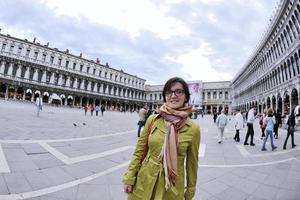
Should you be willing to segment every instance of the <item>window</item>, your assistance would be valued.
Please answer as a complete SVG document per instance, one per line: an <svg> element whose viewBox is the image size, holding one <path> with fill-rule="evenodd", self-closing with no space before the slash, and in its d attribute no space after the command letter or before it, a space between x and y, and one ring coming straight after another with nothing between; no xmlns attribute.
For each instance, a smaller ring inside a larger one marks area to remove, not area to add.
<svg viewBox="0 0 300 200"><path fill-rule="evenodd" d="M112 74L110 74L110 80L112 80Z"/></svg>
<svg viewBox="0 0 300 200"><path fill-rule="evenodd" d="M67 59L65 66L67 69L69 65L69 61Z"/></svg>
<svg viewBox="0 0 300 200"><path fill-rule="evenodd" d="M46 74L46 82L49 83L50 81L51 76L51 72L49 70Z"/></svg>
<svg viewBox="0 0 300 200"><path fill-rule="evenodd" d="M219 92L219 99L222 99L223 97L223 93L221 92Z"/></svg>
<svg viewBox="0 0 300 200"><path fill-rule="evenodd" d="M54 62L54 56L51 56L50 59L50 63L53 64Z"/></svg>
<svg viewBox="0 0 300 200"><path fill-rule="evenodd" d="M225 99L228 100L228 92L225 92Z"/></svg>
<svg viewBox="0 0 300 200"><path fill-rule="evenodd" d="M46 54L43 54L42 62L43 60L45 63L46 58Z"/></svg>
<svg viewBox="0 0 300 200"><path fill-rule="evenodd" d="M217 97L217 93L215 92L213 92L213 99L216 99Z"/></svg>
<svg viewBox="0 0 300 200"><path fill-rule="evenodd" d="M9 50L11 53L14 49L14 45L11 45Z"/></svg>
<svg viewBox="0 0 300 200"><path fill-rule="evenodd" d="M105 72L105 78L107 78L107 72Z"/></svg>
<svg viewBox="0 0 300 200"><path fill-rule="evenodd" d="M27 49L26 52L26 57L29 57L30 53L30 49Z"/></svg>
<svg viewBox="0 0 300 200"><path fill-rule="evenodd" d="M93 75L95 75L96 71L95 67L93 70Z"/></svg>
<svg viewBox="0 0 300 200"><path fill-rule="evenodd" d="M117 81L117 75L115 75L115 81Z"/></svg>
<svg viewBox="0 0 300 200"><path fill-rule="evenodd" d="M76 68L76 63L74 61L73 66L73 70L77 69Z"/></svg>
<svg viewBox="0 0 300 200"><path fill-rule="evenodd" d="M21 54L22 50L22 47L19 47L18 50L18 54Z"/></svg>
<svg viewBox="0 0 300 200"><path fill-rule="evenodd" d="M3 43L1 50L5 50L6 46L6 43Z"/></svg>
<svg viewBox="0 0 300 200"><path fill-rule="evenodd" d="M99 70L99 77L101 77L102 72L103 71Z"/></svg>
<svg viewBox="0 0 300 200"><path fill-rule="evenodd" d="M89 73L90 67L87 67L86 73Z"/></svg>
<svg viewBox="0 0 300 200"><path fill-rule="evenodd" d="M207 94L207 99L211 99L211 93L209 91Z"/></svg>
<svg viewBox="0 0 300 200"><path fill-rule="evenodd" d="M83 69L83 65L81 63L80 68L81 73Z"/></svg>
<svg viewBox="0 0 300 200"><path fill-rule="evenodd" d="M37 50L34 54L34 59L37 59L38 55L38 54Z"/></svg>
<svg viewBox="0 0 300 200"><path fill-rule="evenodd" d="M62 58L59 58L58 63L58 65L61 65L62 61Z"/></svg>

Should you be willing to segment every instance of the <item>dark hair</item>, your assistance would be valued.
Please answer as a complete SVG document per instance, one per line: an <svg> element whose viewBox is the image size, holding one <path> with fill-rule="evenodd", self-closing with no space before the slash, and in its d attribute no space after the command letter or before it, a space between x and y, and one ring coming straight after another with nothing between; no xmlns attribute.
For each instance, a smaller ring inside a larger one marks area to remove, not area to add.
<svg viewBox="0 0 300 200"><path fill-rule="evenodd" d="M171 78L166 82L164 86L163 91L162 93L164 102L166 102L166 92L169 91L174 84L177 83L177 82L182 84L184 92L185 92L186 102L189 102L190 98L189 88L188 85L182 78L178 77L174 77L172 78Z"/></svg>

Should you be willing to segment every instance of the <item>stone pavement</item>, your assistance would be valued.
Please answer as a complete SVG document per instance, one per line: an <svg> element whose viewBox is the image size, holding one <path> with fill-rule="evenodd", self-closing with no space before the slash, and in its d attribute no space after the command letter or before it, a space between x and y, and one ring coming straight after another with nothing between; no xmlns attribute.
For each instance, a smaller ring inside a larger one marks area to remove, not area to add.
<svg viewBox="0 0 300 200"><path fill-rule="evenodd" d="M105 112L104 117L84 116L84 111L76 108L59 108L45 105L40 117L36 116L34 104L0 100L0 200L4 199L13 200L19 199L46 200L117 200L127 199L122 190L121 179L131 157L136 141L136 134L138 115L133 113ZM279 133L279 139L274 141L279 148L273 152L267 143L268 152L260 151L262 143L259 138L261 134L258 128L258 121L255 125L256 147L246 146L233 140L234 132L233 119L225 130L225 141L221 144L217 144L217 128L213 123L212 116L207 115L194 121L200 124L202 133L200 155L196 200L254 200L273 199L296 200L300 199L300 134L296 133L295 140L298 147L291 149L290 141L287 150L282 150L283 141L287 130L281 129ZM242 140L244 139L246 128L240 132Z"/></svg>

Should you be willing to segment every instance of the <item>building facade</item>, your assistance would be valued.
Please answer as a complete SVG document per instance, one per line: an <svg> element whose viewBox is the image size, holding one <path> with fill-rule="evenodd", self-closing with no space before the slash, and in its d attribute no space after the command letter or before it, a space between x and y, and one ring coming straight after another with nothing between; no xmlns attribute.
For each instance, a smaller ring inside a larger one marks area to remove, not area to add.
<svg viewBox="0 0 300 200"><path fill-rule="evenodd" d="M230 114L232 110L231 109L232 97L231 92L232 94L231 86L231 82L229 81L219 81L217 82L203 82L203 88L202 95L203 101L202 108L204 112L205 113L210 114L215 112L220 113L223 109L226 113Z"/></svg>
<svg viewBox="0 0 300 200"><path fill-rule="evenodd" d="M295 106L299 104L300 76L300 61L299 57L300 53L300 0L282 0L279 4L278 8L265 36L263 38L257 49L243 68L232 81L233 97L233 107L234 109L238 108L244 111L248 110L251 106L255 106L260 114L265 108L272 108L284 114L289 114Z"/></svg>
<svg viewBox="0 0 300 200"><path fill-rule="evenodd" d="M48 44L43 46L35 41L31 42L6 35L0 34L0 97L8 99L18 99L26 101L35 101L35 98L40 95L45 103L58 103L64 105L75 106L79 107L92 104L97 105L104 104L108 109L121 110L136 110L140 108L146 100L145 80L138 77L110 67L107 63L104 65L97 61L90 60L83 58L81 53L79 56L70 54L69 50L61 51L55 48L50 48Z"/></svg>

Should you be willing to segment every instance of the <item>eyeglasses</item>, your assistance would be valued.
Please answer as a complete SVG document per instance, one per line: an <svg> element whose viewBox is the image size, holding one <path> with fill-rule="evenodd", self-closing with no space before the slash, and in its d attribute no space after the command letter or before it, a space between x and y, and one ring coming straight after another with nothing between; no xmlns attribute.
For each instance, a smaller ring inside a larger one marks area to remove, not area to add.
<svg viewBox="0 0 300 200"><path fill-rule="evenodd" d="M173 94L173 92L175 96L178 97L183 96L185 93L186 92L182 89L178 89L174 91L166 91L166 97L171 97Z"/></svg>

